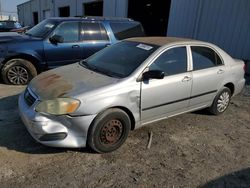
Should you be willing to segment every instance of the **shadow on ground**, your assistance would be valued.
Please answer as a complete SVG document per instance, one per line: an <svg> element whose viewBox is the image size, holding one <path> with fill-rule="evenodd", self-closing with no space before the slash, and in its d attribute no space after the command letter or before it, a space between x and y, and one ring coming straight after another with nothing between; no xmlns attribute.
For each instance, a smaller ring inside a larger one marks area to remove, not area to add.
<svg viewBox="0 0 250 188"><path fill-rule="evenodd" d="M211 181L204 185L200 186L200 188L249 188L250 186L250 168L246 168L248 169L245 169L235 172L232 173L221 177L217 179Z"/></svg>
<svg viewBox="0 0 250 188"><path fill-rule="evenodd" d="M246 75L245 74L246 84L246 85L250 85L250 74Z"/></svg>
<svg viewBox="0 0 250 188"><path fill-rule="evenodd" d="M56 148L52 148L44 146L36 142L30 135L26 129L19 116L18 111L18 95L13 95L15 96L3 97L5 98L0 98L0 146L9 150L13 150L26 153L35 154L40 154L57 153L69 151L66 149ZM90 149L70 149L70 151L78 151L92 153Z"/></svg>

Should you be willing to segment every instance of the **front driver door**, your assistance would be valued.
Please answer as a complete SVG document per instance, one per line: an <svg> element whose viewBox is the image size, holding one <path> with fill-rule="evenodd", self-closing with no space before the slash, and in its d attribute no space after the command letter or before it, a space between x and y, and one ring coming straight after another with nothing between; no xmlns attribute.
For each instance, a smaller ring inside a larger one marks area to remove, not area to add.
<svg viewBox="0 0 250 188"><path fill-rule="evenodd" d="M165 77L162 79L151 79L142 81L141 92L141 116L142 124L170 116L174 114L186 111L187 109L191 92L192 80L192 74L189 72L187 72L188 66L187 49L184 45L180 47L176 47L169 49L161 54L149 67L149 70L160 70L165 72Z"/></svg>
<svg viewBox="0 0 250 188"><path fill-rule="evenodd" d="M50 36L57 35L61 36L63 38L63 42L54 44L49 41L51 40L47 39L44 43L45 55L47 63L49 68L53 68L55 67L64 65L74 63L82 59L82 53L80 37L79 31L80 23L75 21L73 22L64 22L58 25L56 29L54 31Z"/></svg>

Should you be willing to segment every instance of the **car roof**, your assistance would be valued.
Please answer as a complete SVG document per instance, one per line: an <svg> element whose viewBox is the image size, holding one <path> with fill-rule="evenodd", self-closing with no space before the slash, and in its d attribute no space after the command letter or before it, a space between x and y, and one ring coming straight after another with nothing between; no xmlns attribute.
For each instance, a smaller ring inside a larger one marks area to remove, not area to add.
<svg viewBox="0 0 250 188"><path fill-rule="evenodd" d="M135 42L144 43L160 46L163 46L174 43L192 43L196 42L203 43L202 41L198 41L193 39L182 38L172 37L135 37L137 38L133 38L125 39L125 41L131 41Z"/></svg>
<svg viewBox="0 0 250 188"><path fill-rule="evenodd" d="M85 17L79 16L75 16L77 17L55 17L49 18L50 20L65 21L80 21L78 20L86 21L84 20L89 21L115 21L130 22L135 20L128 18L111 17L106 17L90 16L83 16Z"/></svg>

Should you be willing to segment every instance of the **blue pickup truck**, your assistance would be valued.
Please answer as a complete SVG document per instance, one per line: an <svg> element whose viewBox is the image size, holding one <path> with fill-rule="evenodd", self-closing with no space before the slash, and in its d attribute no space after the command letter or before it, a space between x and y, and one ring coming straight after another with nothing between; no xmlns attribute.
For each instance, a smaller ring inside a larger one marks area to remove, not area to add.
<svg viewBox="0 0 250 188"><path fill-rule="evenodd" d="M0 33L0 67L1 77L4 83L16 85L25 85L34 77L41 72L49 69L68 64L73 63L86 58L105 47L115 43L120 40L131 37L144 36L144 32L140 23L126 18L79 17L74 18L51 18L43 21L22 35L15 33Z"/></svg>

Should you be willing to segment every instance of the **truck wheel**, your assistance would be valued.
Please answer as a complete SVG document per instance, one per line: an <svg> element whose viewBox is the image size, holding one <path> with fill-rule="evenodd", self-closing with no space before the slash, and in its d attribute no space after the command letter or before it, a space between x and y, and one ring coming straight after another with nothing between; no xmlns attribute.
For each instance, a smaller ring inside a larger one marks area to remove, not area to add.
<svg viewBox="0 0 250 188"><path fill-rule="evenodd" d="M2 69L1 73L3 81L7 84L18 85L24 85L28 84L31 79L37 75L37 73L36 69L32 63L26 60L17 58L19 59L12 59L5 63Z"/></svg>
<svg viewBox="0 0 250 188"><path fill-rule="evenodd" d="M229 88L225 87L223 87L221 91L217 94L213 102L213 103L209 109L209 110L212 114L217 115L222 114L228 107L230 103L231 96L231 92Z"/></svg>
<svg viewBox="0 0 250 188"><path fill-rule="evenodd" d="M128 136L130 130L131 124L131 122L129 116L123 111L119 109L110 109L106 111L97 116L93 122L92 123L88 132L88 137L87 141L89 146L94 150L99 153L104 153L113 151L117 149L124 143Z"/></svg>

